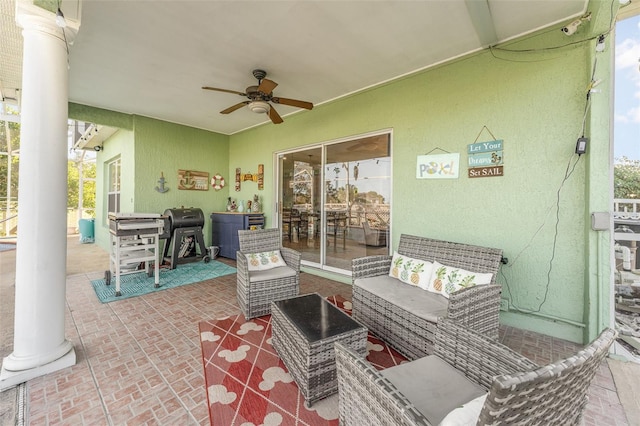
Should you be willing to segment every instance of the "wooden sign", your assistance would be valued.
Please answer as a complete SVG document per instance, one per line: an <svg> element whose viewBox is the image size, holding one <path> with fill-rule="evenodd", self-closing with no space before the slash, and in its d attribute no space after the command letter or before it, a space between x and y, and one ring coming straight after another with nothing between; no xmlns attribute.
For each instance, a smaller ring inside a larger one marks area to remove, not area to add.
<svg viewBox="0 0 640 426"><path fill-rule="evenodd" d="M238 192L241 190L241 168L236 168L235 177L235 191Z"/></svg>
<svg viewBox="0 0 640 426"><path fill-rule="evenodd" d="M494 167L483 167L469 168L468 173L469 178L489 177L498 176L503 176L503 166L496 166Z"/></svg>
<svg viewBox="0 0 640 426"><path fill-rule="evenodd" d="M503 176L503 140L495 140L493 141L481 142L468 145L468 178Z"/></svg>
<svg viewBox="0 0 640 426"><path fill-rule="evenodd" d="M257 174L247 173L246 174L242 174L242 181L250 181L257 182L258 178Z"/></svg>
<svg viewBox="0 0 640 426"><path fill-rule="evenodd" d="M189 170L178 170L178 190L197 190L208 191L209 187L209 173Z"/></svg>
<svg viewBox="0 0 640 426"><path fill-rule="evenodd" d="M459 176L459 153L449 153L445 154L425 155L417 156L416 179L457 179Z"/></svg>
<svg viewBox="0 0 640 426"><path fill-rule="evenodd" d="M263 164L259 164L258 167L258 190L263 190L264 188L264 166Z"/></svg>

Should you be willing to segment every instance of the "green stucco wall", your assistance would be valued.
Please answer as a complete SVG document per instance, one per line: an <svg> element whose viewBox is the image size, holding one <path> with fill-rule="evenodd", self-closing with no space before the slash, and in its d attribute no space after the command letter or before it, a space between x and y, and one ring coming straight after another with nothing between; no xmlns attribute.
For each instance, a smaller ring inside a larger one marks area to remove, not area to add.
<svg viewBox="0 0 640 426"><path fill-rule="evenodd" d="M210 177L218 173L228 177L229 137L211 132L194 128L136 116L134 120L135 134L135 156L137 160L135 166L135 198L134 211L163 213L166 208L194 207L202 209L205 216L204 240L206 244L210 245L210 224L209 215L214 211L224 210L228 195L229 185L219 191L215 191L210 185L208 191L184 190L177 189L177 178L178 170L190 170L210 173ZM161 173L165 173L165 187L171 188L165 193L160 193L154 189L158 184Z"/></svg>
<svg viewBox="0 0 640 426"><path fill-rule="evenodd" d="M69 103L69 117L76 120L99 124L121 129L133 130L133 116L131 115L93 107L86 106L81 104Z"/></svg>
<svg viewBox="0 0 640 426"><path fill-rule="evenodd" d="M196 206L208 213L224 209L227 196L246 201L260 194L268 226L273 226L275 203L274 161L276 152L386 129L392 132L393 175L392 248L403 233L501 248L508 259L497 279L510 310L501 314L501 323L579 342L589 341L611 321L611 237L608 232L590 230L590 212L611 210L611 135L612 54L609 49L595 56L593 40L587 40L604 31L610 15L609 3L591 2L592 28L579 36L586 41L555 50L547 47L567 44L567 38L556 28L501 48L528 52L486 51L313 109L285 117L283 125L266 124L231 136L226 136L141 117L130 117L130 130L117 132L99 155L99 163L116 155L136 157L127 173L131 211L163 212L167 207ZM504 140L504 176L473 179L467 178L468 144L494 139ZM453 180L416 180L416 157L438 149L461 154L460 178ZM176 174L179 168L223 174L228 186L221 191L177 191ZM233 175L237 166L245 173L257 173L258 164L265 164L264 191L258 191L256 182L243 182L241 192L233 191ZM596 56L599 62L597 77L604 79L585 119L586 92ZM582 131L583 118L590 143L587 155L574 156L575 143ZM160 195L154 189L162 171L170 192ZM128 121L126 115L108 118ZM209 243L208 219L205 240ZM99 177L106 173L99 167Z"/></svg>
<svg viewBox="0 0 640 426"><path fill-rule="evenodd" d="M587 86L591 76L592 44L587 42L558 52L520 53L489 51L305 112L286 117L284 124L263 126L231 136L229 168L254 169L258 161L266 164L264 200L266 216L274 216L273 152L387 128L393 129L393 198L392 227L393 247L403 233L501 248L510 262L502 268L498 281L503 287L503 297L509 300L510 310L502 315L503 323L582 342L608 320L592 321L588 300L598 299L592 292L607 295L608 276L597 285L589 265L597 247L590 242L596 233L589 228L591 209L608 210L609 138L599 139L599 146L580 158L573 153L581 131ZM467 177L467 144L494 139L484 126L498 139L504 140L504 177L472 179ZM437 149L461 154L460 178L455 180L416 180L416 157ZM526 42L526 48L552 45L567 41L565 35L547 34ZM600 103L599 131L608 128L608 93L607 88L594 103ZM246 200L256 189L247 184L237 196ZM573 171L565 181L568 163ZM607 246L609 236L599 236Z"/></svg>
<svg viewBox="0 0 640 426"><path fill-rule="evenodd" d="M96 163L96 174L99 178L96 183L96 207L95 234L96 243L106 250L110 249L109 233L107 211L107 194L109 186L109 173L108 164L120 158L121 164L121 193L120 197L121 211L128 212L133 211L134 188L125 182L135 182L134 132L130 130L120 129L110 138L108 143L103 144L103 150L97 154Z"/></svg>
<svg viewBox="0 0 640 426"><path fill-rule="evenodd" d="M108 188L108 164L117 158L121 159L121 194L120 199L122 212L138 212L163 213L167 208L196 207L202 209L205 215L204 238L206 246L210 244L210 225L209 216L211 212L224 210L229 192L229 185L217 192L211 186L207 191L181 190L177 188L178 170L189 170L205 172L212 176L218 173L228 177L229 136L139 116L130 116L125 114L73 104L73 118L121 128L103 144L103 150L97 153L97 169L98 183L96 192L96 219L95 226L96 244L109 251L109 233L105 207ZM167 192L161 193L155 190L162 173L164 175Z"/></svg>

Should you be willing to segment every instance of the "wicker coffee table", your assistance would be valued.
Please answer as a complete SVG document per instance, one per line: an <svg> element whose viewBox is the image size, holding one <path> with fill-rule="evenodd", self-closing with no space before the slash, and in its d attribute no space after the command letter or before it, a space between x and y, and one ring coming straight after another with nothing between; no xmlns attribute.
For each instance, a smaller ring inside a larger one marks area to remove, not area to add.
<svg viewBox="0 0 640 426"><path fill-rule="evenodd" d="M273 345L303 394L308 406L319 400L337 392L337 377L335 360L334 343L339 342L350 347L364 357L366 353L367 329L348 315L316 293L312 293L284 300L272 302L271 308L272 318L272 339Z"/></svg>

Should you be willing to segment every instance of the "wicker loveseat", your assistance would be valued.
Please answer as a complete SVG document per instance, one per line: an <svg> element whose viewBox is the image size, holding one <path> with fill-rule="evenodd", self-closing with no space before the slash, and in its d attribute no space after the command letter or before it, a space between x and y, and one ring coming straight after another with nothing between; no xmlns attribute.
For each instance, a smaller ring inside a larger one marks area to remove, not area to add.
<svg viewBox="0 0 640 426"><path fill-rule="evenodd" d="M494 339L498 338L500 299L501 287L494 284L501 262L503 252L499 249L482 247L403 234L400 238L397 252L402 255L431 262L437 261L442 264L475 272L493 274L489 285L481 285L463 289L451 294L448 299L417 287L407 285L389 275L392 257L384 255L363 257L352 260L353 317L366 326L372 332L410 359L416 359L432 353L437 321L442 316L452 319L463 325Z"/></svg>
<svg viewBox="0 0 640 426"><path fill-rule="evenodd" d="M484 425L513 424L542 425L579 425L587 400L587 392L591 381L617 334L613 329L605 329L596 340L573 356L541 367L494 340L442 318L438 323L434 354L417 360L379 371L370 365L364 358L345 346L335 344L339 394L339 408L340 424L347 426L407 425L470 424Z"/></svg>

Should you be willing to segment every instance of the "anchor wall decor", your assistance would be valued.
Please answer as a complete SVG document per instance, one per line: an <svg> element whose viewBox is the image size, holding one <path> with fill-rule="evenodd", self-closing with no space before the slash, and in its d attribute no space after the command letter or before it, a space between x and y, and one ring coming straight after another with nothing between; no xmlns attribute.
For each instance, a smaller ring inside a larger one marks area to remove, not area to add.
<svg viewBox="0 0 640 426"><path fill-rule="evenodd" d="M161 176L158 182L159 185L155 187L155 190L160 193L165 193L170 189L166 187L165 186L166 181L164 177L163 172L161 172Z"/></svg>
<svg viewBox="0 0 640 426"><path fill-rule="evenodd" d="M196 190L209 191L209 173L189 170L178 170L178 189L183 190Z"/></svg>

